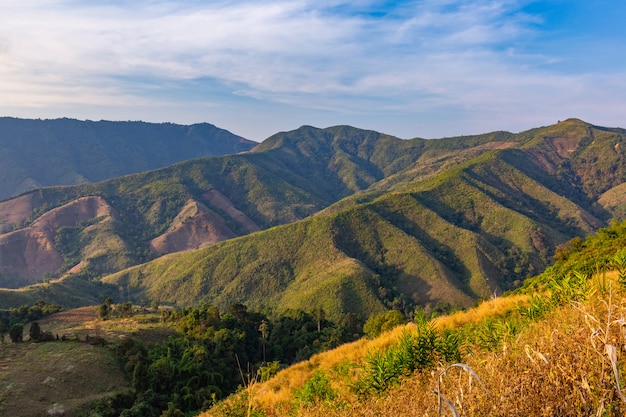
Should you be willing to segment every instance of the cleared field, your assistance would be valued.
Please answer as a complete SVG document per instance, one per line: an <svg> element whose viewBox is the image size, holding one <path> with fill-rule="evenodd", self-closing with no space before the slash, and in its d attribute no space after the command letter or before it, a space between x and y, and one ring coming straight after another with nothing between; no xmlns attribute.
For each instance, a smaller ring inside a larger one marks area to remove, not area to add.
<svg viewBox="0 0 626 417"><path fill-rule="evenodd" d="M28 339L30 323L24 327L24 343L0 343L0 416L23 417L60 415L65 416L83 416L80 407L91 401L129 391L130 385L119 365L112 348L118 340L129 337L139 339L146 343L153 343L165 340L175 332L160 323L159 314L143 310L132 317L101 320L97 319L96 308L92 306L60 312L38 320L41 330L50 333L60 340L41 343L31 343ZM104 339L107 343L105 347L100 343L87 343L88 338L91 342Z"/></svg>
<svg viewBox="0 0 626 417"><path fill-rule="evenodd" d="M106 348L73 341L36 343L4 344L0 346L0 415L18 417L47 416L51 415L78 416L77 408L89 401L128 390L129 386L112 352Z"/></svg>

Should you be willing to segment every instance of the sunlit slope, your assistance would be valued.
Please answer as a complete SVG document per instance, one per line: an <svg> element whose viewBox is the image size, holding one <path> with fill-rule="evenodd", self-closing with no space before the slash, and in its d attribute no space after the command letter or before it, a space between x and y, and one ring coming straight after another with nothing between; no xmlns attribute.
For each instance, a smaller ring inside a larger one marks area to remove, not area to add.
<svg viewBox="0 0 626 417"><path fill-rule="evenodd" d="M87 271L90 276L100 276L172 252L195 249L277 225L298 221L353 193L362 191L384 178L409 167L419 159L426 166L430 164L420 156L437 148L436 157L439 161L462 161L486 151L492 137L488 135L427 141L422 139L403 140L379 133L345 126L320 129L305 126L294 131L275 134L249 153L212 158L194 159L161 169L122 177L99 183L65 187L44 188L0 203L0 242L1 252L0 285L16 288L46 279L59 277L68 272ZM95 200L104 210L87 210ZM428 176L446 164L428 168Z"/></svg>
<svg viewBox="0 0 626 417"><path fill-rule="evenodd" d="M430 320L419 313L414 322L396 328L370 340L363 339L314 356L307 360L284 369L266 381L252 379L245 388L201 415L214 417L231 415L238 410L248 410L263 416L416 416L445 414L474 416L583 415L620 415L626 401L622 393L624 356L620 348L624 340L623 321L626 310L623 301L626 289L626 223L615 223L583 239L577 238L567 243L560 251L555 264L513 293L484 302L474 308Z"/></svg>
<svg viewBox="0 0 626 417"><path fill-rule="evenodd" d="M200 251L167 257L106 278L105 282L131 286L137 297L187 305L203 302L225 305L241 301L255 308L283 309L321 306L332 315L351 312L368 316L385 308L410 310L417 305L447 303L452 305L465 306L521 284L523 279L545 268L556 246L577 235L591 232L602 225L602 221L572 201L550 190L507 162L508 149L490 152L433 178L408 184L401 190L373 195L367 202L227 242Z"/></svg>

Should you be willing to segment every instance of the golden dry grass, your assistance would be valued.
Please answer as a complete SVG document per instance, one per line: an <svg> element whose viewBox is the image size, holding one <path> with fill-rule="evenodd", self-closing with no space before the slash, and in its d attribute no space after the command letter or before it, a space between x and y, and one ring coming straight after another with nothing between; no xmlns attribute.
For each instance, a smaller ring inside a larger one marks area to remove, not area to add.
<svg viewBox="0 0 626 417"><path fill-rule="evenodd" d="M435 318L435 325L441 329L447 329L458 328L468 324L476 324L488 317L501 317L512 310L528 301L529 297L525 294L521 294L512 296L497 298L482 302L477 307L464 311L460 311L444 316Z"/></svg>
<svg viewBox="0 0 626 417"><path fill-rule="evenodd" d="M413 329L415 324L407 324L394 329L373 340L363 339L340 346L333 350L314 355L308 360L292 366L282 371L265 383L255 385L252 390L256 402L264 408L270 408L291 401L294 390L301 388L311 376L315 370L320 369L329 371L343 363L360 364L369 351L386 349L397 341L403 331Z"/></svg>
<svg viewBox="0 0 626 417"><path fill-rule="evenodd" d="M380 395L359 396L349 387L355 373L338 371L343 364L360 364L368 351L390 347L406 327L397 328L373 341L362 340L316 356L307 361L285 370L269 381L251 387L255 408L268 417L297 416L301 417L394 416L439 416L439 399L433 392L440 388L442 394L456 409L460 416L616 416L626 414L626 395L622 398L620 387L624 365L623 352L626 348L626 293L615 284L613 273L600 277L595 277L586 302L569 304L553 311L539 321L529 324L517 336L504 342L496 351L487 352L474 345L471 349L474 353L464 358L464 362L477 374L486 387L486 391L462 368L454 368L445 373L438 388L438 378L443 369L413 375ZM514 296L485 302L473 309L437 319L435 324L442 329L477 323L488 317L503 317L528 299L524 296ZM318 367L326 372L339 394L334 401L306 407L294 407L294 394ZM441 415L451 415L447 409Z"/></svg>

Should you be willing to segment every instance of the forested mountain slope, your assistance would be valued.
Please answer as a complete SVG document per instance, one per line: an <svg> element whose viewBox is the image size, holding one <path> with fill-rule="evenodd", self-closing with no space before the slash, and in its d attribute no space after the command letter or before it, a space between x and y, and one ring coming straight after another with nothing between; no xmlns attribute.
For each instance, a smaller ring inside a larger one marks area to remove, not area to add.
<svg viewBox="0 0 626 417"><path fill-rule="evenodd" d="M75 223L53 223L46 245L61 254L62 265L46 272L49 277L61 276L70 270L92 281L109 272L121 271L103 279L137 301L156 300L180 304L214 303L223 307L239 301L258 309L308 308L315 303L334 317L350 311L365 316L390 308L411 311L414 305L463 306L520 284L523 279L544 269L558 244L601 227L623 210L618 192L626 177L625 157L626 132L620 129L599 128L574 118L555 125L516 134L499 132L483 135L433 140L416 139L405 141L375 132L342 126L325 129L306 127L272 136L247 154L193 160L158 170L94 184L43 189L0 204L0 218L5 224L0 250L10 248L16 233L41 235L42 220L52 209L64 211L97 198L106 212ZM30 275L4 262L1 274L6 285L18 286L41 279L41 271ZM199 250L171 254L124 271L120 269L186 248ZM19 258L18 252L0 252L1 259ZM18 215L12 206L26 206ZM611 204L600 205L612 193Z"/></svg>
<svg viewBox="0 0 626 417"><path fill-rule="evenodd" d="M0 200L5 199L42 186L68 185L100 181L128 174L150 170L193 158L231 154L250 150L256 143L206 123L187 126L168 123L159 124L140 122L80 121L71 119L33 120L2 117L0 121L0 158L3 162L0 166Z"/></svg>
<svg viewBox="0 0 626 417"><path fill-rule="evenodd" d="M313 214L346 196L366 189L377 181L405 169L431 148L452 149L445 154L437 153L435 157L439 165L448 160L465 160L487 150L484 144L491 137L429 141L418 139L407 141L374 132L348 127L320 129L305 126L295 131L273 135L249 153L191 160L160 169L118 178L99 183L40 189L0 203L0 258L0 280L4 286L16 287L59 276L68 271L86 271L91 275L117 271L125 267L168 253L197 248L273 226L297 221ZM98 204L108 206L107 216L80 217L73 213L89 211L87 204L98 198ZM430 175L442 167L429 169Z"/></svg>
<svg viewBox="0 0 626 417"><path fill-rule="evenodd" d="M390 308L410 312L418 305L440 306L445 305L468 306L476 301L518 286L525 278L543 270L550 261L556 246L576 236L590 233L606 223L607 213L591 204L581 205L588 198L556 180L548 186L530 177L550 176L535 163L511 165L510 160L521 161L527 151L508 149L489 152L436 176L410 183L392 192L360 195L358 203L328 210L303 221L275 228L191 253L172 255L106 278L105 282L131 288L138 299L153 299L185 305L204 303L223 305L244 302L257 309L266 308L282 310L292 308L305 309L312 305L322 306L333 318L349 311L366 317ZM566 198L567 194L577 196L582 203ZM561 195L550 188L563 189Z"/></svg>

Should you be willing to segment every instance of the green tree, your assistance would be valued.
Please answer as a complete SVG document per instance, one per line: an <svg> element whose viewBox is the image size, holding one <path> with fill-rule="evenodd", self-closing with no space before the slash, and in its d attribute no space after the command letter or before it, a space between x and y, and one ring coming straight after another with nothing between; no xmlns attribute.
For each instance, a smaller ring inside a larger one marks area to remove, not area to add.
<svg viewBox="0 0 626 417"><path fill-rule="evenodd" d="M23 338L23 325L21 324L15 324L10 328L9 333L11 340L13 343L17 343L22 342Z"/></svg>
<svg viewBox="0 0 626 417"><path fill-rule="evenodd" d="M29 333L29 337L31 341L36 342L40 342L42 339L42 332L40 326L38 322L33 322L30 327Z"/></svg>
<svg viewBox="0 0 626 417"><path fill-rule="evenodd" d="M363 330L367 337L372 338L376 337L383 332L391 329L403 323L404 323L404 318L401 312L396 310L391 310L371 317L366 321Z"/></svg>
<svg viewBox="0 0 626 417"><path fill-rule="evenodd" d="M104 320L109 318L110 316L110 305L103 303L97 307L97 314L99 318Z"/></svg>

